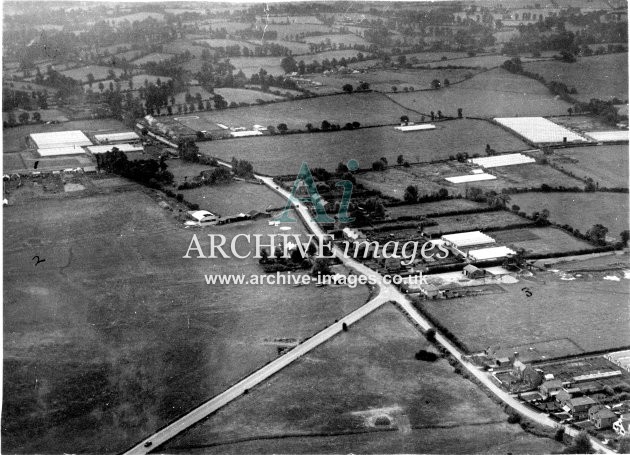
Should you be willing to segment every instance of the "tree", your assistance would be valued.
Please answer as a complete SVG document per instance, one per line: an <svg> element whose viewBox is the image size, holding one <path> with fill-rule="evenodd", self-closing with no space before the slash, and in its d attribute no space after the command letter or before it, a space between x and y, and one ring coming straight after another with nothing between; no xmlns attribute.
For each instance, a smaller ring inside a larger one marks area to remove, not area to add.
<svg viewBox="0 0 630 455"><path fill-rule="evenodd" d="M627 245L628 241L629 239L630 241L630 232L629 230L625 230L620 233L620 238L623 245Z"/></svg>
<svg viewBox="0 0 630 455"><path fill-rule="evenodd" d="M441 87L441 83L438 79L434 79L431 83L431 87L434 89L439 89Z"/></svg>
<svg viewBox="0 0 630 455"><path fill-rule="evenodd" d="M321 129L324 131L329 131L331 128L331 124L327 120L323 120L321 124Z"/></svg>
<svg viewBox="0 0 630 455"><path fill-rule="evenodd" d="M326 275L332 275L333 273L330 266L328 259L324 258L317 258L314 262L313 267L311 271L311 276Z"/></svg>
<svg viewBox="0 0 630 455"><path fill-rule="evenodd" d="M435 328L430 328L426 331L425 335L426 339L430 342L435 342L436 338L435 339L436 333L436 332Z"/></svg>
<svg viewBox="0 0 630 455"><path fill-rule="evenodd" d="M573 110L570 106L567 110L567 111L570 117L572 115L573 111Z"/></svg>
<svg viewBox="0 0 630 455"><path fill-rule="evenodd" d="M353 92L353 86L350 84L344 84L342 87L342 89L344 92L351 93Z"/></svg>
<svg viewBox="0 0 630 455"><path fill-rule="evenodd" d="M378 161L373 162L372 167L373 170L378 172L379 171L384 171L386 168L386 166L384 162L380 160L376 160Z"/></svg>
<svg viewBox="0 0 630 455"><path fill-rule="evenodd" d="M281 66L285 73L292 73L297 72L298 68L298 64L292 56L288 56L283 58L280 62L280 66Z"/></svg>
<svg viewBox="0 0 630 455"><path fill-rule="evenodd" d="M86 75L86 79L88 83L90 88L91 88L93 83L94 83L95 79L94 75L91 73L89 73Z"/></svg>
<svg viewBox="0 0 630 455"><path fill-rule="evenodd" d="M28 121L30 117L29 113L27 112L22 112L18 117L20 123L26 124Z"/></svg>
<svg viewBox="0 0 630 455"><path fill-rule="evenodd" d="M282 134L286 133L288 131L288 127L286 123L281 123L277 125L277 130Z"/></svg>
<svg viewBox="0 0 630 455"><path fill-rule="evenodd" d="M458 111L458 118L463 118L463 112L462 108L458 108L457 113Z"/></svg>
<svg viewBox="0 0 630 455"><path fill-rule="evenodd" d="M100 92L103 93L105 86L102 81L100 83L99 81L98 87Z"/></svg>
<svg viewBox="0 0 630 455"><path fill-rule="evenodd" d="M564 453L570 453L589 454L594 452L588 433L582 431L575 437L571 446L565 449Z"/></svg>
<svg viewBox="0 0 630 455"><path fill-rule="evenodd" d="M589 240L595 243L600 244L605 244L605 239L608 232L608 228L600 224L595 224L592 228L587 231L586 236Z"/></svg>
<svg viewBox="0 0 630 455"><path fill-rule="evenodd" d="M447 87L450 86L450 82L449 79L444 79L443 85L445 86L443 87Z"/></svg>
<svg viewBox="0 0 630 455"><path fill-rule="evenodd" d="M38 112L34 112L33 115L33 120L38 123L41 122L41 114Z"/></svg>
<svg viewBox="0 0 630 455"><path fill-rule="evenodd" d="M409 121L409 117L406 115L404 115L400 117L400 121L406 125L408 125Z"/></svg>
<svg viewBox="0 0 630 455"><path fill-rule="evenodd" d="M413 203L417 202L419 194L419 191L417 186L413 185L409 185L405 190L404 196L404 200L409 203Z"/></svg>
<svg viewBox="0 0 630 455"><path fill-rule="evenodd" d="M397 157L397 164L401 165L404 164L404 160L405 161L403 156L402 154Z"/></svg>

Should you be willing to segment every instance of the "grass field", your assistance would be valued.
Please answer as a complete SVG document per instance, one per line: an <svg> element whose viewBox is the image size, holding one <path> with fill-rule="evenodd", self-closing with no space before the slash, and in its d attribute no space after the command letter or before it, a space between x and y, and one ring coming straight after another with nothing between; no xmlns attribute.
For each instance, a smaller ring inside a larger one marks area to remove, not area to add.
<svg viewBox="0 0 630 455"><path fill-rule="evenodd" d="M447 232L462 232L481 229L482 230L492 227L501 227L526 222L523 218L506 211L499 211L495 212L486 212L471 214L447 216L432 218L431 219L439 224L435 226L428 226L423 230L430 235L436 235Z"/></svg>
<svg viewBox="0 0 630 455"><path fill-rule="evenodd" d="M590 177L601 186L606 187L628 187L628 168L629 164L628 145L612 145L610 146L584 147L570 148L556 150L550 158L555 163L565 169L580 177Z"/></svg>
<svg viewBox="0 0 630 455"><path fill-rule="evenodd" d="M235 182L225 185L204 186L197 188L186 190L179 190L178 193L184 194L184 199L193 203L197 203L202 210L208 210L216 214L223 216L230 216L248 212L252 210L264 211L268 207L275 208L284 207L286 203L284 199L270 190L260 185L242 182Z"/></svg>
<svg viewBox="0 0 630 455"><path fill-rule="evenodd" d="M495 68L502 65L509 57L502 55L480 55L478 56L461 58L450 61L429 62L427 66L434 67L447 66L449 65L476 68ZM525 62L531 59L522 56L521 60Z"/></svg>
<svg viewBox="0 0 630 455"><path fill-rule="evenodd" d="M510 354L516 350L525 361L545 356L547 358L630 345L630 333L626 329L630 321L630 314L627 310L629 294L627 281L622 278L620 282L603 280L601 274L590 277L588 273L569 281L562 273L546 272L512 285L501 285L507 292L486 296L422 302L429 312L433 315L473 351L485 350L489 347L501 353ZM578 268L589 266L581 261L566 265ZM528 287L533 294L530 298L522 291L522 287Z"/></svg>
<svg viewBox="0 0 630 455"><path fill-rule="evenodd" d="M223 96L228 103L233 102L240 103L242 102L250 104L256 103L260 99L267 101L283 100L285 98L271 93L247 89L229 88L216 88L214 92Z"/></svg>
<svg viewBox="0 0 630 455"><path fill-rule="evenodd" d="M197 450L207 453L391 453L494 453L518 447L526 452L547 452L562 446L548 439L540 439L526 434L517 426L507 425L505 413L473 384L453 373L452 367L443 359L431 363L414 360L414 353L421 349L433 350L416 329L389 303L374 313L310 353L210 418L171 441L166 447L168 452ZM388 417L392 431L352 434L359 431L374 430L374 420L380 416ZM335 437L311 437L324 432L342 432ZM230 443L241 438L253 438L250 443Z"/></svg>
<svg viewBox="0 0 630 455"><path fill-rule="evenodd" d="M205 285L203 274L262 273L256 260L182 260L193 234L142 192L129 190L101 196L35 200L4 209L4 352L2 452L80 452L103 453L118 452L151 433L186 410L217 393L277 356L276 338L304 339L361 305L367 298L367 289L270 286ZM257 234L277 233L279 229L264 220L212 228L230 239L238 233ZM35 253L47 260L35 270L31 259ZM303 229L297 223L291 232Z"/></svg>
<svg viewBox="0 0 630 455"><path fill-rule="evenodd" d="M533 228L517 229L502 231L494 231L490 234L498 243L503 244L515 250L522 248L528 253L537 254L560 253L564 253L582 250L586 250L594 248L592 245L585 241L576 238L568 233L556 228L549 227Z"/></svg>
<svg viewBox="0 0 630 455"><path fill-rule="evenodd" d="M326 76L321 75L308 77L310 79L335 88L341 93L343 85L350 83L355 89L359 81L365 81L369 83L371 89L375 90L388 92L392 91L392 87L396 87L398 91L402 92L405 87L416 90L427 89L431 88L431 82L435 79L442 81L447 78L451 83L463 80L469 75L473 74L470 70L452 69L446 69L442 70L378 70L357 74L336 75Z"/></svg>
<svg viewBox="0 0 630 455"><path fill-rule="evenodd" d="M361 37L354 34L328 34L330 35L311 36L303 38L306 43L314 43L318 44L323 42L326 43L344 44L347 46L353 46L354 44L367 45L369 44L365 39Z"/></svg>
<svg viewBox="0 0 630 455"><path fill-rule="evenodd" d="M402 154L409 162L430 161L438 159L448 159L449 154L471 151L472 144L477 143L480 151L489 140L497 150L524 149L525 144L505 131L486 122L471 120L461 120L440 123L436 130L418 132L402 133L390 127L385 127L337 132L249 138L199 144L201 150L207 154L228 160L234 157L251 161L259 172L275 175L296 173L304 160L312 167L323 167L333 171L339 162L346 162L350 159L358 160L361 168L368 168L381 157L386 157L389 163L395 163L398 155ZM385 109L392 107L383 102L382 109L374 107L372 111L356 113L362 115L384 116L380 121L387 121ZM341 123L354 120L367 123L365 118L349 116L343 119L343 106L339 104L335 121ZM305 122L294 126L303 128L307 120L294 118L291 111L283 111L287 124L289 120ZM317 100L351 99L356 95L338 97L326 97ZM258 122L263 125L276 124L282 120L273 121ZM218 123L233 124L224 120L214 114ZM287 103L264 106L269 110ZM306 110L295 111L295 115L305 116ZM311 123L318 125L320 119L312 118ZM442 176L434 176L441 182L447 183ZM394 122L399 112L390 114ZM235 114L245 109L234 109ZM258 123L252 119L251 124ZM373 117L374 122L380 120Z"/></svg>
<svg viewBox="0 0 630 455"><path fill-rule="evenodd" d="M26 149L26 139L29 134L36 133L61 131L72 130L80 130L84 132L106 132L127 131L130 129L121 122L111 119L100 119L96 120L81 120L49 125L43 124L34 124L15 127L3 130L3 152L14 152Z"/></svg>
<svg viewBox="0 0 630 455"><path fill-rule="evenodd" d="M561 224L568 224L584 233L595 224L602 224L609 229L609 235L618 239L621 231L629 229L628 218L628 195L617 193L550 193L541 198L539 193L523 193L512 196L511 204L515 204L528 214L545 209L549 209L551 221Z"/></svg>
<svg viewBox="0 0 630 455"><path fill-rule="evenodd" d="M105 66L91 65L88 66L83 67L62 71L61 73L64 75L85 83L87 80L87 75L91 73L97 81L106 79L109 72L111 69L118 76L123 72L118 68Z"/></svg>
<svg viewBox="0 0 630 455"><path fill-rule="evenodd" d="M209 122L221 123L231 127L242 126L250 126L256 124L267 126L271 125L275 126L281 123L286 123L290 129L297 129L306 130L306 123L319 127L324 119L342 126L349 122L358 121L363 125L371 125L398 122L401 115L416 115L406 109L398 106L382 95L371 93L356 93L358 94L323 97L300 100L283 103L277 103L261 106L255 106L200 113L194 113Z"/></svg>
<svg viewBox="0 0 630 455"><path fill-rule="evenodd" d="M407 185L416 185L422 194L432 193L444 188L454 195L460 194L465 195L468 188L477 187L487 191L494 190L499 192L504 188L537 188L544 184L552 186L561 185L567 187L582 187L583 183L556 170L547 165L533 164L500 167L491 169L490 173L498 177L497 179L467 183L450 183L444 178L471 174L472 166L468 164L452 161L435 163L414 165L407 168L391 168L383 172L371 172L358 175L357 180L367 186L378 190L393 197L401 198Z"/></svg>
<svg viewBox="0 0 630 455"><path fill-rule="evenodd" d="M254 50L255 46L247 42L238 40L222 39L198 39L194 42L200 42L208 44L212 48L224 48L236 45L238 45L241 49L245 47L250 50Z"/></svg>
<svg viewBox="0 0 630 455"><path fill-rule="evenodd" d="M454 199L442 201L392 207L387 207L386 212L389 217L393 219L404 216L420 216L420 215L445 213L450 211L467 210L487 207L487 204L480 203L465 199Z"/></svg>
<svg viewBox="0 0 630 455"><path fill-rule="evenodd" d="M392 99L408 107L425 112L441 110L446 115L456 116L458 108L462 108L465 116L493 117L510 116L534 116L566 114L569 104L563 101L555 99L543 85L531 79L513 74L498 69L478 74L474 77L459 84L437 90L408 93L401 93L390 95Z"/></svg>
<svg viewBox="0 0 630 455"><path fill-rule="evenodd" d="M171 59L173 56L173 54L161 53L152 53L148 55L133 61L132 63L136 65L142 65L149 62L159 63L159 62Z"/></svg>
<svg viewBox="0 0 630 455"><path fill-rule="evenodd" d="M300 58L296 57L302 54L306 54L310 53L310 48L308 44L299 42L278 40L264 40L265 44L277 44L288 48L297 59L299 62ZM256 44L260 45L264 44L262 40L255 40Z"/></svg>
<svg viewBox="0 0 630 455"><path fill-rule="evenodd" d="M139 22L150 18L154 19L158 21L162 21L164 19L164 15L162 13L143 12L139 13L136 13L118 17L107 19L116 24L122 22L127 21L132 24L137 21Z"/></svg>
<svg viewBox="0 0 630 455"><path fill-rule="evenodd" d="M311 32L319 32L328 33L334 30L324 24L311 24L296 23L294 24L268 24L267 30L277 32L278 39L285 40L289 40L289 37L294 37L300 33ZM265 24L261 23L256 25L262 32ZM245 26L240 28L246 28Z"/></svg>
<svg viewBox="0 0 630 455"><path fill-rule="evenodd" d="M582 101L588 102L592 97L607 100L613 97L628 100L628 53L580 57L576 63L566 63L559 61L535 62L523 64L526 70L541 74L548 81L560 81L571 87L575 87L578 93L574 97Z"/></svg>

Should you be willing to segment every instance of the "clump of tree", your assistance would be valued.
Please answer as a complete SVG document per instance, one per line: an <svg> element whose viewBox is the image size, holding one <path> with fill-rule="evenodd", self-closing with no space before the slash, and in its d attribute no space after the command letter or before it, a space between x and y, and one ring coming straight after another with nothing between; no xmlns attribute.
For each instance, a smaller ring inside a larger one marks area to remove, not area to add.
<svg viewBox="0 0 630 455"><path fill-rule="evenodd" d="M594 224L586 233L587 239L594 243L598 245L606 245L606 236L609 230L601 224Z"/></svg>
<svg viewBox="0 0 630 455"><path fill-rule="evenodd" d="M416 360L428 361L429 362L434 362L438 359L438 355L432 352L424 350L419 350L415 355Z"/></svg>
<svg viewBox="0 0 630 455"><path fill-rule="evenodd" d="M252 164L245 160L239 160L234 157L231 159L232 170L235 176L247 179L253 178L254 173L254 169Z"/></svg>
<svg viewBox="0 0 630 455"><path fill-rule="evenodd" d="M167 165L164 159L157 161L153 159L129 161L126 155L115 147L111 151L103 154L97 154L96 159L98 168L133 180L150 187L157 188L162 184L170 184L173 180L173 174L167 170Z"/></svg>

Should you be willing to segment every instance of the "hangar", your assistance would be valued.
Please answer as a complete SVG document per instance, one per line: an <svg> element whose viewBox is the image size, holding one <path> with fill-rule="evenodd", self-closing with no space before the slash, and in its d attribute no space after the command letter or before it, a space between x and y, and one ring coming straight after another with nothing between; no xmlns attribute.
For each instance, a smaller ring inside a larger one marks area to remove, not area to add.
<svg viewBox="0 0 630 455"><path fill-rule="evenodd" d="M30 134L28 139L29 145L31 145L38 149L46 149L63 148L89 146L93 144L88 137L82 132L78 130L71 130L69 131L64 131L45 133L36 133ZM82 151L76 153L84 153Z"/></svg>

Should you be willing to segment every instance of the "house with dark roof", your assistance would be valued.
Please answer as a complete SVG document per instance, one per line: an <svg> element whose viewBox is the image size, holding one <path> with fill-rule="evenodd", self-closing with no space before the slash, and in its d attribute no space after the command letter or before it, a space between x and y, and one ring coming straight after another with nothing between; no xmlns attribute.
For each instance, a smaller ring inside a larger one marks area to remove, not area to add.
<svg viewBox="0 0 630 455"><path fill-rule="evenodd" d="M598 404L596 401L589 397L585 396L570 399L567 403L568 411L572 416L576 420L583 420L587 418L589 409L594 406Z"/></svg>
<svg viewBox="0 0 630 455"><path fill-rule="evenodd" d="M485 270L479 268L471 264L464 266L462 273L467 277L471 279L476 279L483 278L485 275Z"/></svg>
<svg viewBox="0 0 630 455"><path fill-rule="evenodd" d="M613 424L618 418L616 414L609 409L602 405L597 405L590 408L588 412L588 417L590 421L594 424L595 428L600 429L606 429L611 428Z"/></svg>
<svg viewBox="0 0 630 455"><path fill-rule="evenodd" d="M548 398L554 396L562 390L563 385L562 381L557 379L552 379L554 380L549 380L545 381L540 385L539 389L541 394L544 398Z"/></svg>

